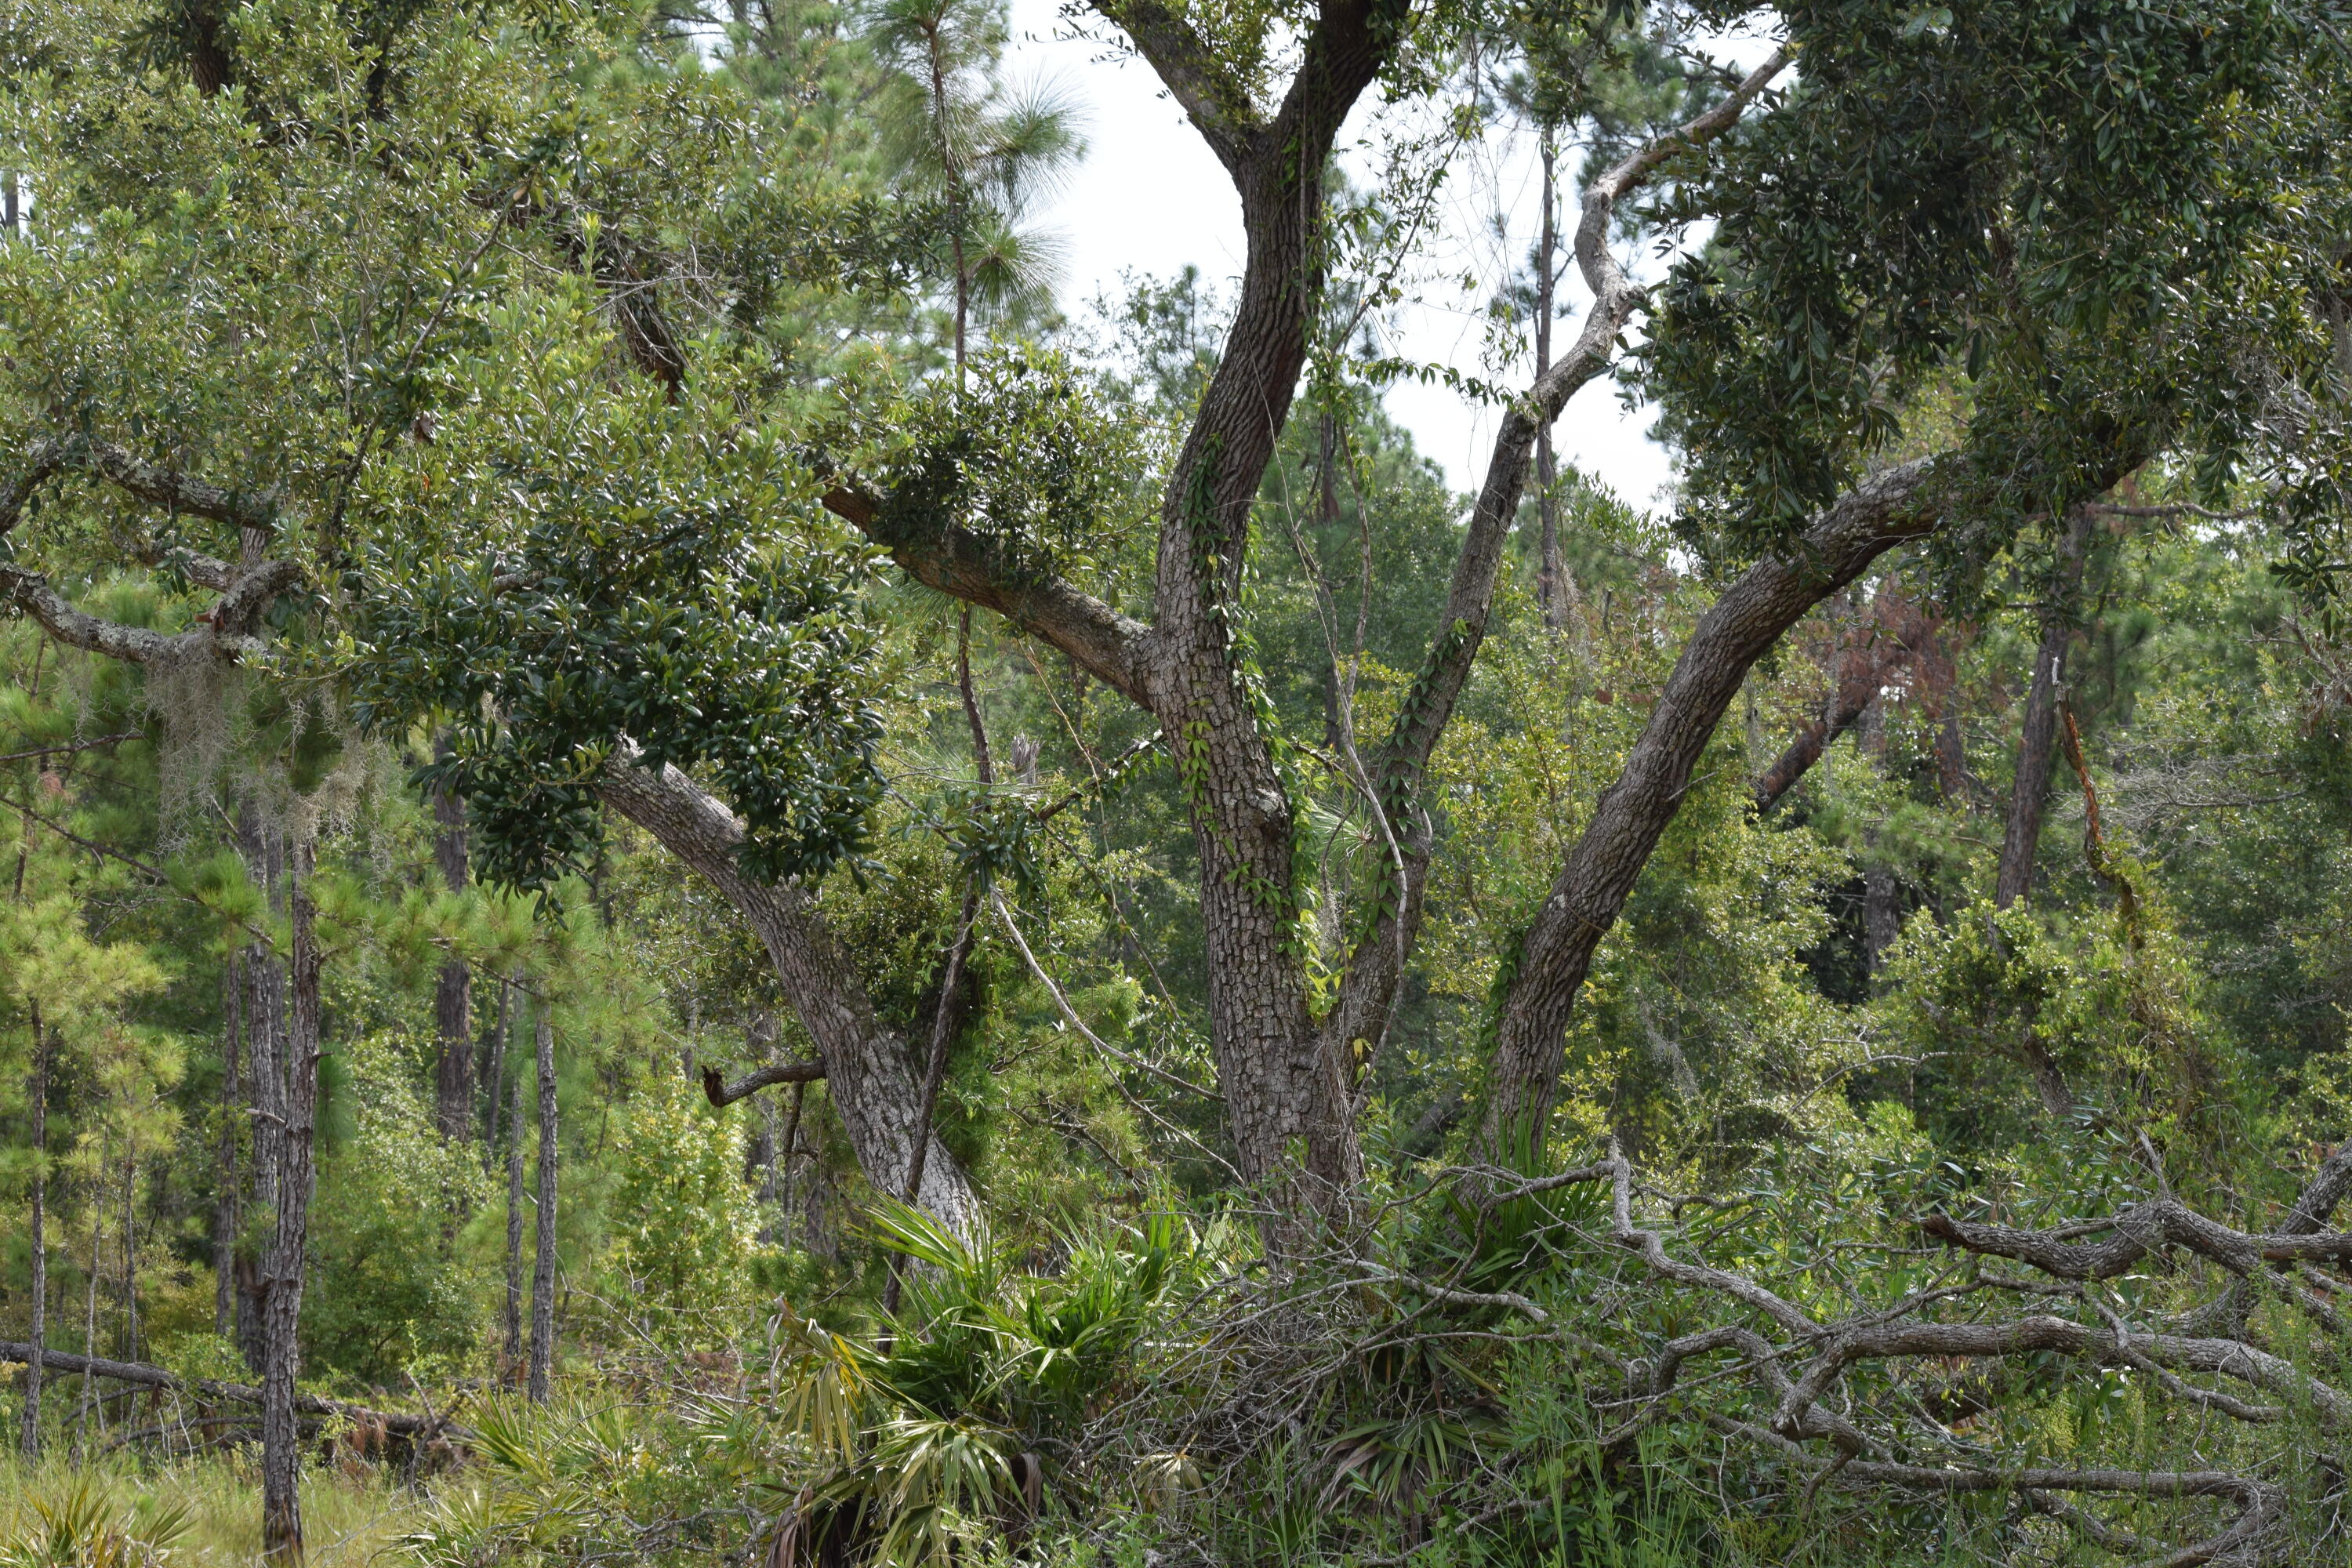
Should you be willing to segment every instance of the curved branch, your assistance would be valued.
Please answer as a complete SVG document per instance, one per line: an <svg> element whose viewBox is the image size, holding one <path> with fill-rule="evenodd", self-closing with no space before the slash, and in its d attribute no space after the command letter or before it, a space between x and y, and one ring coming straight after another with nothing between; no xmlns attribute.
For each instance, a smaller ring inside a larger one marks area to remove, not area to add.
<svg viewBox="0 0 2352 1568"><path fill-rule="evenodd" d="M1150 710L1147 677L1150 665L1151 629L1060 579L1008 562L999 546L961 527L928 528L919 532L898 524L887 500L852 483L835 481L822 496L822 504L890 552L893 561L925 585L999 614L1024 631L1041 637L1075 660L1085 671Z"/></svg>
<svg viewBox="0 0 2352 1568"><path fill-rule="evenodd" d="M1548 1111L1559 1071L1568 1023L1598 944L1619 914L1687 788L1697 762L1754 663L1814 605L1853 581L1888 549L1931 532L1942 521L1942 510L1925 502L1937 458L1927 458L1883 469L1842 497L1783 552L1756 563L1733 584L1702 619L1680 657L1616 783L1605 792L1523 942L1517 977L1504 1001L1485 1134L1491 1143L1509 1126L1538 1124Z"/></svg>
<svg viewBox="0 0 2352 1568"><path fill-rule="evenodd" d="M904 1192L918 1120L918 1088L908 1045L880 1019L848 953L799 885L762 883L745 875L736 859L744 832L732 812L672 765L656 770L638 764L635 746L624 742L595 781L604 804L637 824L713 885L740 913L765 945L782 993L818 1048L831 1098L866 1178L881 1192ZM961 1234L968 1234L980 1216L980 1204L961 1164L933 1133L923 1168L920 1204Z"/></svg>
<svg viewBox="0 0 2352 1568"><path fill-rule="evenodd" d="M2170 1245L2186 1247L2243 1277L2263 1264L2309 1259L2352 1260L2352 1234L2309 1231L2250 1235L2210 1219L2171 1198L2159 1198L2132 1206L2111 1221L2116 1234L2106 1241L2090 1245L2071 1243L2054 1233L1960 1221L1940 1213L1927 1216L1921 1226L1929 1236L1968 1251L2023 1261L2052 1276L2074 1281L2118 1278L2143 1258Z"/></svg>

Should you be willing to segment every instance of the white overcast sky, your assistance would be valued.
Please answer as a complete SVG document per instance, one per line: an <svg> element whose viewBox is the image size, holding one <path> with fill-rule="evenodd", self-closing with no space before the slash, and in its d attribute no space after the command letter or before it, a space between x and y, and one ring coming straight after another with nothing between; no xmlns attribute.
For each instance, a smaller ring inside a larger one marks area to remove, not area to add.
<svg viewBox="0 0 2352 1568"><path fill-rule="evenodd" d="M1037 215L1036 225L1057 232L1066 250L1062 300L1075 315L1100 291L1118 296L1122 271L1169 278L1191 262L1228 296L1244 260L1238 201L1223 171L1147 66L1097 39L1073 39L1053 0L1011 0L1013 44L1010 77L1048 79L1082 109L1089 153L1055 203ZM1456 157L1440 194L1438 231L1424 244L1416 302L1397 312L1385 351L1417 362L1443 363L1501 385L1525 385L1532 362L1503 369L1483 363L1485 307L1511 257L1525 258L1538 220L1533 140L1498 132ZM1555 426L1558 451L1639 507L1654 504L1673 476L1668 454L1647 437L1650 413L1625 411L1612 383L1586 385ZM1390 391L1388 408L1459 491L1473 489L1482 474L1496 414L1439 384L1402 383ZM1375 165L1380 113L1368 98L1349 123L1342 145L1360 144L1347 163L1365 178ZM1570 267L1565 290L1571 315L1556 331L1556 343L1571 338L1588 299ZM1655 275L1654 258L1627 255L1637 275ZM1507 241L1496 237L1497 215L1507 219ZM1465 273L1478 279L1475 291L1461 288Z"/></svg>

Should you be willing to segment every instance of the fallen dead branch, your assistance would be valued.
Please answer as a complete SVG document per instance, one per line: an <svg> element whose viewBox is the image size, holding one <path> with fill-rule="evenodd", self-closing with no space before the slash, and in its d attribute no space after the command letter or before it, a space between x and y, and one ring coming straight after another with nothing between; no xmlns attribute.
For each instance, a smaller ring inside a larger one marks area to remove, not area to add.
<svg viewBox="0 0 2352 1568"><path fill-rule="evenodd" d="M259 1387L202 1378L185 1378L163 1367L48 1350L41 1354L44 1369L71 1375L89 1375L205 1399L259 1406L263 1396ZM341 1416L393 1436L430 1440L436 1436L472 1437L471 1429L438 1418L385 1411L313 1394L297 1394L294 1405L300 1415ZM0 1363L30 1364L34 1348L26 1342L0 1342Z"/></svg>

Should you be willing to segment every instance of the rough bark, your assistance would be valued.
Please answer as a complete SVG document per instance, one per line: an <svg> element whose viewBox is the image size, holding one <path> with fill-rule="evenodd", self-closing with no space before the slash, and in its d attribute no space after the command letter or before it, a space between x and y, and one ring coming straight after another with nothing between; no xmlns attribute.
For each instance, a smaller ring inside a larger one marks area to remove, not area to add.
<svg viewBox="0 0 2352 1568"><path fill-rule="evenodd" d="M529 1353L528 1393L532 1403L547 1402L555 1343L554 1296L557 1268L557 1215L559 1161L557 1089L551 1023L543 1005L536 1024L539 1155L536 1193L535 1256Z"/></svg>
<svg viewBox="0 0 2352 1568"><path fill-rule="evenodd" d="M470 1142L473 1129L474 1101L470 967L463 961L453 957L442 964L436 982L436 1015L439 1050L436 1078L436 1128L446 1140ZM436 861L447 892L460 894L467 885L468 848L464 800L448 791L436 791L432 801L436 824Z"/></svg>
<svg viewBox="0 0 2352 1568"><path fill-rule="evenodd" d="M520 1363L522 1349L521 1310L522 1290L521 1244L525 1199L523 1140L524 1083L520 1072L513 1079L507 1167L506 1289L502 1322L502 1373L509 1378Z"/></svg>
<svg viewBox="0 0 2352 1568"><path fill-rule="evenodd" d="M2039 616L2042 633L2021 726L1996 887L1996 906L2004 910L2029 896L2053 763L2058 708L2063 687L2065 657L2074 632L2080 587L2090 539L2092 514L2085 509L2077 510L2062 545L2053 590Z"/></svg>
<svg viewBox="0 0 2352 1568"><path fill-rule="evenodd" d="M1934 459L1920 459L1878 472L1833 504L1784 553L1761 560L1740 576L1702 619L1675 666L1616 783L1603 795L1524 940L1498 1020L1498 1041L1484 1134L1491 1150L1544 1123L1560 1069L1568 1023L1597 945L1622 910L1657 841L1677 810L1697 761L1755 661L1815 605L1853 582L1888 549L1930 531L1939 514L1921 500Z"/></svg>
<svg viewBox="0 0 2352 1568"><path fill-rule="evenodd" d="M604 804L643 827L715 887L749 923L766 947L782 994L813 1039L824 1067L829 1093L866 1178L880 1191L904 1192L918 1119L919 1084L907 1042L879 1019L849 955L797 885L761 883L743 874L736 860L742 828L728 809L672 766L656 773L618 754L598 781ZM919 1205L963 1235L970 1233L979 1215L978 1199L958 1161L934 1140L925 1163Z"/></svg>
<svg viewBox="0 0 2352 1568"><path fill-rule="evenodd" d="M33 1061L28 1087L30 1146L32 1151L28 1237L30 1254L28 1351L24 1359L27 1369L22 1414L21 1451L28 1462L38 1456L47 1321L47 1275L46 1247L47 1156L47 1108L49 1058L48 1039L37 1002L29 1007L33 1043Z"/></svg>
<svg viewBox="0 0 2352 1568"><path fill-rule="evenodd" d="M265 1557L278 1563L299 1563L305 1552L299 1491L300 1451L296 1381L299 1373L299 1319L303 1287L308 1215L313 1183L313 1133L320 1036L320 964L310 889L311 848L307 827L294 834L287 877L290 919L290 1001L278 1152L276 1223L263 1296L263 1538Z"/></svg>

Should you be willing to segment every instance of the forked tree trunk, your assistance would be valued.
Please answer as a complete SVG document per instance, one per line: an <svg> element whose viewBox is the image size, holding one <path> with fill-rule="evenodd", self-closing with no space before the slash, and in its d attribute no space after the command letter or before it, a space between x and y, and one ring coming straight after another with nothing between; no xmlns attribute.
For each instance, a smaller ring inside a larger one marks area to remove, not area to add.
<svg viewBox="0 0 2352 1568"><path fill-rule="evenodd" d="M21 1451L27 1461L38 1457L47 1320L47 1279L46 1247L47 1106L49 1058L48 1041L37 1002L29 1008L33 1044L33 1064L28 1086L30 1134L32 1155L28 1237L30 1251L30 1297L29 1347L22 1417Z"/></svg>
<svg viewBox="0 0 2352 1568"><path fill-rule="evenodd" d="M305 1546L299 1491L301 1449L295 1397L300 1365L299 1326L303 1286L308 1214L313 1184L313 1135L320 1035L320 957L314 934L314 909L310 889L312 851L307 826L295 834L288 877L291 919L290 1002L283 1090L275 1231L264 1283L263 1540L265 1557L278 1564L299 1563Z"/></svg>
<svg viewBox="0 0 2352 1568"><path fill-rule="evenodd" d="M2078 509L2063 541L2053 583L2039 616L2042 632L2023 716L1996 885L1996 907L2004 910L2030 897L2056 748L2059 710L2063 696L2066 658L2074 632L2093 521L2089 509ZM2026 1065L2046 1112L2055 1120L2069 1117L2076 1108L2074 1095L2035 1019L2029 1018L2021 1044Z"/></svg>
<svg viewBox="0 0 2352 1568"><path fill-rule="evenodd" d="M528 1391L531 1402L547 1402L555 1342L554 1294L557 1270L558 1109L551 1023L543 1003L536 1025L539 1139L535 1261L529 1359Z"/></svg>

